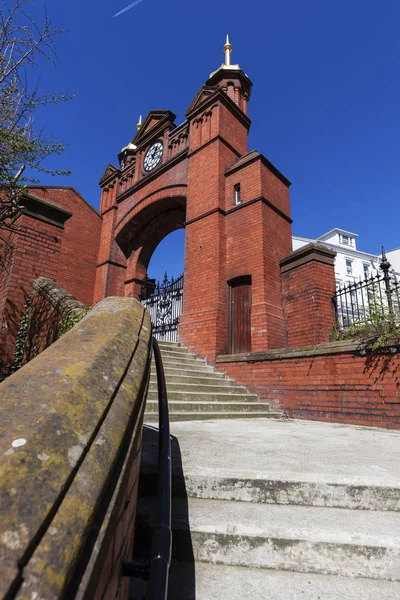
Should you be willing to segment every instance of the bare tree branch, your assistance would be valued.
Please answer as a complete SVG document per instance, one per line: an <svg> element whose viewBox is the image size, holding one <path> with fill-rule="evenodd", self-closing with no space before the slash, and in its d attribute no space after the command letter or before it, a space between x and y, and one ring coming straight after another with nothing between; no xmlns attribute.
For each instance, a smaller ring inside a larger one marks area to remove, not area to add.
<svg viewBox="0 0 400 600"><path fill-rule="evenodd" d="M69 171L58 171L44 168L42 164L44 159L54 154L59 155L64 147L56 138L46 135L44 128L37 130L34 126L34 116L37 109L73 97L65 92L45 94L39 94L39 79L33 86L29 84L29 76L35 67L40 67L43 59L55 66L58 62L55 39L63 30L54 28L45 9L43 22L40 27L29 14L30 0L15 0L11 3L0 0L0 226L7 226L7 221L17 213L20 199L25 184L36 180L24 176L25 167L41 172L66 175Z"/></svg>

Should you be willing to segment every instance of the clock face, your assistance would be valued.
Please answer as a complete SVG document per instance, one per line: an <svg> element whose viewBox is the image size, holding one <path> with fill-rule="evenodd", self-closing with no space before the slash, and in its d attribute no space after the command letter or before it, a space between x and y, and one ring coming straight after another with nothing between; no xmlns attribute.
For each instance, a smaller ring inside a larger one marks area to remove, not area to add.
<svg viewBox="0 0 400 600"><path fill-rule="evenodd" d="M149 148L145 155L144 160L143 166L144 170L148 172L152 170L160 163L163 153L163 145L161 141L157 141Z"/></svg>

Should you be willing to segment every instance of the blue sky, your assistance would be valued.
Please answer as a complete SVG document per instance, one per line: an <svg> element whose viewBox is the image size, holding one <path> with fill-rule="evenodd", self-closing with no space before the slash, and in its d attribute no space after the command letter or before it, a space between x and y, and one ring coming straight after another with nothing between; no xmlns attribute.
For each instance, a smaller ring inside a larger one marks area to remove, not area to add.
<svg viewBox="0 0 400 600"><path fill-rule="evenodd" d="M175 113L179 124L198 89L223 60L222 45L228 32L233 46L232 61L241 65L254 83L249 112L252 123L248 147L261 152L292 181L291 190L293 233L314 238L337 226L359 234L358 249L378 253L383 242L388 250L399 246L400 150L400 38L398 31L400 4L397 0L300 0L282 0L278 3L264 0L203 0L200 4L181 0L145 0L118 18L113 19L112 15L129 4L131 0L67 0L47 0L46 6L55 25L70 30L58 40L59 65L57 69L46 67L41 76L42 90L69 90L75 94L74 101L44 109L37 119L69 146L62 156L48 165L72 169L72 175L67 178L42 178L45 184L73 185L97 209L99 204L98 181L108 163L116 163L118 151L133 138L139 114L145 115L150 109L170 109ZM165 269L176 276L182 268L183 234L178 232L159 246L151 265L157 278ZM43 2L36 0L34 10L40 12Z"/></svg>

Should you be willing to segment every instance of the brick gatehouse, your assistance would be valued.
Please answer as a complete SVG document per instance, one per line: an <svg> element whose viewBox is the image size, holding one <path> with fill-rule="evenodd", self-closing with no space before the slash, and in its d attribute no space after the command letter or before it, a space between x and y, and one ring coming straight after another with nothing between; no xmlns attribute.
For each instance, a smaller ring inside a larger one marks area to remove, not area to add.
<svg viewBox="0 0 400 600"><path fill-rule="evenodd" d="M292 251L289 188L291 182L258 151L248 151L248 135L251 122L247 115L252 86L250 79L239 66L230 62L231 45L227 39L224 64L214 72L196 94L186 114L186 121L177 127L174 122L175 116L169 111L150 111L131 142L119 155L119 169L109 164L100 182L102 188L101 209L103 224L96 282L95 301L109 295L138 295L153 251L164 237L177 228L185 228L184 294L179 336L185 345L212 360L220 353L271 349L287 345L281 289L280 259Z"/></svg>

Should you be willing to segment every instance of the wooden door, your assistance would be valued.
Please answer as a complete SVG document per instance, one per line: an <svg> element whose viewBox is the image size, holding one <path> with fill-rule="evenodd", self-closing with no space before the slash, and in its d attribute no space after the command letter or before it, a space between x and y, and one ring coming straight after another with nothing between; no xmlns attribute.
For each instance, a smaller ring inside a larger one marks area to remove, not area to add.
<svg viewBox="0 0 400 600"><path fill-rule="evenodd" d="M235 280L230 285L230 325L229 327L230 353L238 353L251 351L251 279L248 277Z"/></svg>

